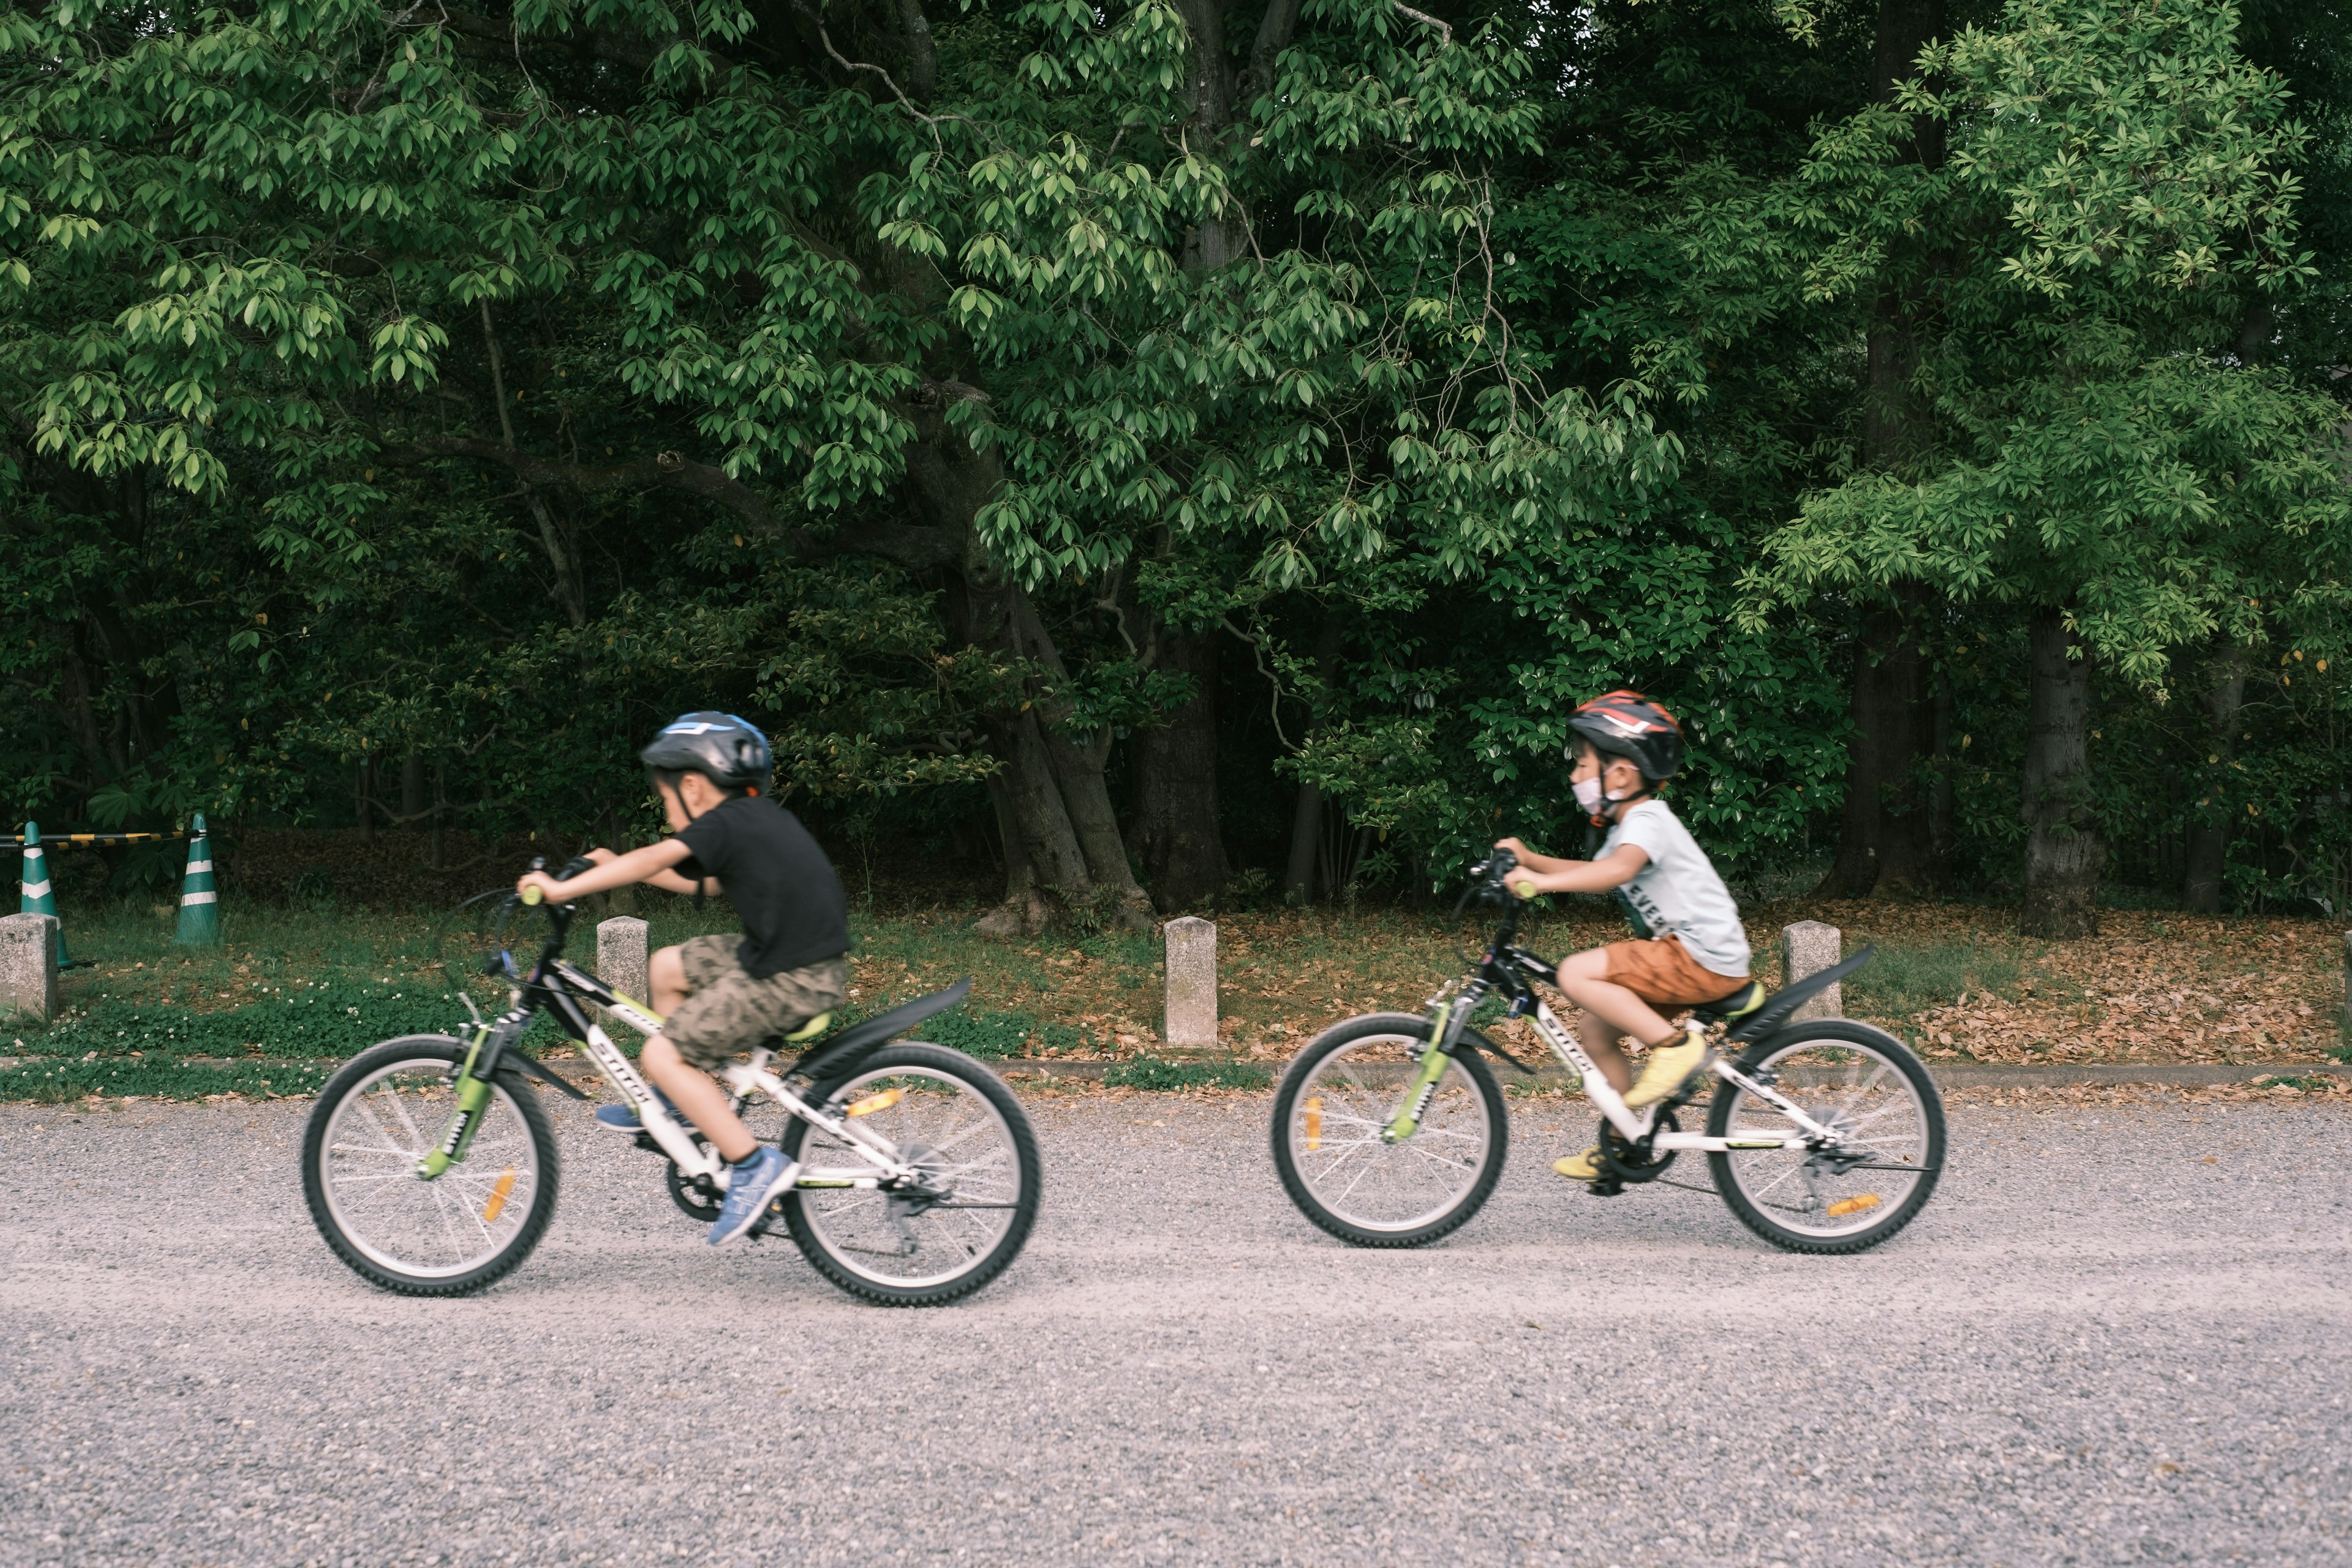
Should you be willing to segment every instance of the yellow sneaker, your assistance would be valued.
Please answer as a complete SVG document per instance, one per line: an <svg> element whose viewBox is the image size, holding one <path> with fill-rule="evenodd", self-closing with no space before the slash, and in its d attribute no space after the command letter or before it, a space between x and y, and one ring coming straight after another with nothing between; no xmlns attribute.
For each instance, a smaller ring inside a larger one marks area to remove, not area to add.
<svg viewBox="0 0 2352 1568"><path fill-rule="evenodd" d="M1555 1162L1553 1168L1556 1173L1571 1180L1582 1183L1600 1181L1601 1173L1597 1163L1600 1149L1597 1144L1590 1147L1580 1154L1563 1158Z"/></svg>
<svg viewBox="0 0 2352 1568"><path fill-rule="evenodd" d="M1623 1099L1628 1109L1639 1109L1671 1097L1704 1065L1708 1050L1703 1038L1686 1035L1683 1043L1659 1047L1649 1051L1641 1075Z"/></svg>

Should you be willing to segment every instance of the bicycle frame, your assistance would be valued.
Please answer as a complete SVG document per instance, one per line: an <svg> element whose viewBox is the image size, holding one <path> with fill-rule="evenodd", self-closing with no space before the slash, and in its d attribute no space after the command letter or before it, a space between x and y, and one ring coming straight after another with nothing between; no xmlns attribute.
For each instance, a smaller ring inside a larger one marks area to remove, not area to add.
<svg viewBox="0 0 2352 1568"><path fill-rule="evenodd" d="M1666 1104L1653 1105L1637 1113L1628 1107L1574 1035L1534 992L1534 984L1556 984L1557 965L1515 942L1519 909L1513 903L1473 975L1449 1002L1441 995L1430 1001L1431 1037L1421 1051L1421 1068L1397 1113L1381 1133L1384 1142L1401 1142L1416 1131L1421 1114L1467 1027L1471 1014L1491 994L1509 999L1509 1016L1528 1016L1561 1063L1578 1076L1586 1095L1629 1144L1656 1151L1723 1152L1833 1147L1843 1140L1769 1084L1739 1070L1727 1055L1709 1061L1709 1071L1780 1111L1799 1130L1791 1133L1717 1137L1657 1127Z"/></svg>
<svg viewBox="0 0 2352 1568"><path fill-rule="evenodd" d="M574 909L550 906L551 935L529 973L518 973L510 953L501 948L498 963L511 983L509 1009L496 1019L478 1022L457 1084L457 1104L444 1139L418 1165L417 1175L430 1181L464 1160L492 1079L511 1056L518 1065L577 1098L588 1098L513 1047L541 1008L551 1013L624 1101L635 1110L644 1129L686 1178L702 1177L724 1191L731 1171L726 1161L698 1146L694 1130L671 1115L637 1069L581 1005L587 1002L649 1038L663 1027L662 1016L645 1005L614 991L561 956ZM774 1052L765 1047L753 1051L749 1064L730 1064L719 1073L730 1092L730 1109L738 1110L756 1093L867 1156L871 1165L803 1169L794 1185L799 1188L865 1188L920 1180L918 1169L902 1160L892 1140L855 1123L856 1111L811 1104L769 1066Z"/></svg>

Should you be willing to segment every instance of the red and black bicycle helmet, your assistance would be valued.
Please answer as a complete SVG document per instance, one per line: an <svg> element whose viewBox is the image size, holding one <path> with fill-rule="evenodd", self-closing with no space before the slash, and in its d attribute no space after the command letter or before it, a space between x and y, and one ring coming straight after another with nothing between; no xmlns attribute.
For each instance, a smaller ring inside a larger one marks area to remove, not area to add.
<svg viewBox="0 0 2352 1568"><path fill-rule="evenodd" d="M1649 784L1654 785L1673 777L1682 767L1685 746L1680 722L1663 706L1635 691L1620 689L1581 703L1569 720L1570 730L1605 756L1622 756L1633 761ZM1573 742L1564 751L1571 763L1578 756L1578 745Z"/></svg>

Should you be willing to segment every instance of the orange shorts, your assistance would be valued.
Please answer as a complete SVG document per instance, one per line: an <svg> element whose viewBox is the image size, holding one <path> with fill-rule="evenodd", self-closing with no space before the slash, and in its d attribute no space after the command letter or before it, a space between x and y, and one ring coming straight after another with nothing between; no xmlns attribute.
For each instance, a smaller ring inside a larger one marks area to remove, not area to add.
<svg viewBox="0 0 2352 1568"><path fill-rule="evenodd" d="M1705 968L1689 956L1676 936L1671 934L1654 940L1628 941L1609 944L1601 950L1607 956L1606 981L1625 987L1654 1006L1689 1007L1727 997L1749 983L1748 977L1727 978Z"/></svg>

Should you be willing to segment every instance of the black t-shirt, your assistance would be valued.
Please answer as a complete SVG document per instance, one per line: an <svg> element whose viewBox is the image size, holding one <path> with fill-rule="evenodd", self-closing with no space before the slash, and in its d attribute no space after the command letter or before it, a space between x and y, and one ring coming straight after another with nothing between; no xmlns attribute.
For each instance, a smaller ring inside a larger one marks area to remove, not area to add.
<svg viewBox="0 0 2352 1568"><path fill-rule="evenodd" d="M816 842L793 814L762 796L732 797L700 816L674 836L690 853L675 869L687 878L715 877L742 921L746 936L738 952L746 972L761 978L844 953L849 946L845 895L835 869Z"/></svg>

